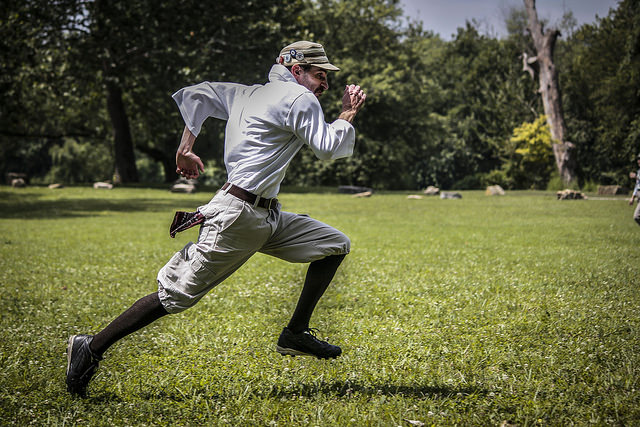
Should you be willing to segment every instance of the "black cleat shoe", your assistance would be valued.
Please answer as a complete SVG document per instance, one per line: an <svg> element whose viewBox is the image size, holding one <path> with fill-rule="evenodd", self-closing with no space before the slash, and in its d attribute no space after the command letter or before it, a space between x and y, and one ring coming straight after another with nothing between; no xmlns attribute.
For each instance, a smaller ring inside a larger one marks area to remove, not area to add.
<svg viewBox="0 0 640 427"><path fill-rule="evenodd" d="M294 333L285 326L277 342L276 351L283 355L300 356L313 356L321 359L336 358L342 353L341 348L316 338L316 329L309 328L299 333Z"/></svg>
<svg viewBox="0 0 640 427"><path fill-rule="evenodd" d="M91 350L89 346L94 336L86 335L72 335L68 341L67 353L68 365L67 363L66 378L67 390L72 394L78 395L82 397L86 396L86 390L88 384L95 372L102 357L95 354Z"/></svg>

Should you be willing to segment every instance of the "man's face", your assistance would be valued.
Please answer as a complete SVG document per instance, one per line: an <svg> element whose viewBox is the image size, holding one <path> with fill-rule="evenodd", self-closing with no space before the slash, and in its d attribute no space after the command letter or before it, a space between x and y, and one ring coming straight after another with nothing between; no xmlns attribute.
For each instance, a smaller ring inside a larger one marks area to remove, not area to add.
<svg viewBox="0 0 640 427"><path fill-rule="evenodd" d="M293 75L297 82L311 91L315 96L319 98L325 90L329 89L327 71L318 67L313 66L307 71L306 71L296 64L291 69Z"/></svg>

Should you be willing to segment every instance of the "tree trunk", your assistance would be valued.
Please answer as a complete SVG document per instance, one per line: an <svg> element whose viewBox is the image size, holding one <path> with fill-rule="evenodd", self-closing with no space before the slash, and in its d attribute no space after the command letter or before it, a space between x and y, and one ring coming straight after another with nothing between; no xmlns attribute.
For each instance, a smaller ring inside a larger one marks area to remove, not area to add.
<svg viewBox="0 0 640 427"><path fill-rule="evenodd" d="M114 133L114 144L115 166L114 181L119 181L123 183L138 182L138 177L132 139L128 119L122 98L122 91L116 82L107 78L106 84L107 92L107 107Z"/></svg>
<svg viewBox="0 0 640 427"><path fill-rule="evenodd" d="M543 33L542 24L539 22L535 5L535 0L524 0L528 18L528 28L534 41L537 57L528 59L528 65L537 62L539 85L539 91L542 97L543 105L553 140L553 151L558 171L563 182L567 185L574 183L576 179L575 170L576 165L574 144L565 140L566 130L564 119L557 71L553 59L554 47L560 32L554 28Z"/></svg>

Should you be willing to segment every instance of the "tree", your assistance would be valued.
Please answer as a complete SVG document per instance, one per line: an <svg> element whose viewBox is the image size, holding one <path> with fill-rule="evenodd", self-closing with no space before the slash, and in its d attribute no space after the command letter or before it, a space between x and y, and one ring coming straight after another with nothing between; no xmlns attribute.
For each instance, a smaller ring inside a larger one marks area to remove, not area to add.
<svg viewBox="0 0 640 427"><path fill-rule="evenodd" d="M442 68L437 72L448 95L447 115L447 133L461 142L463 156L459 156L461 161L453 164L455 184L457 188L478 188L484 186L486 174L500 167L502 160L500 156L504 141L508 139L514 127L531 115L532 103L530 92L530 82L522 76L517 64L510 60L518 51L518 44L511 39L499 40L480 35L475 27L467 23L466 28L459 28L456 38L448 45Z"/></svg>
<svg viewBox="0 0 640 427"><path fill-rule="evenodd" d="M354 157L330 163L316 162L309 150L304 150L292 163L287 183L314 185L356 184L388 189L421 188L433 184L446 188L479 188L483 183L483 175L501 166L500 149L514 128L531 115L530 84L510 58L518 52L517 45L510 40L502 41L481 35L471 23L459 30L454 42L446 42L416 23L403 27L397 1L363 0L324 0L316 3L308 20L308 27L315 40L324 43L331 58L341 67L341 71L330 75L332 87L354 82L360 83L368 93L367 106L357 118L357 142ZM328 120L338 113L340 90L332 90L322 98Z"/></svg>
<svg viewBox="0 0 640 427"><path fill-rule="evenodd" d="M549 126L545 116L542 115L532 123L524 123L520 126L515 128L509 144L510 160L505 163L506 174L511 177L516 185L521 188L545 189L551 174L553 161L552 140Z"/></svg>
<svg viewBox="0 0 640 427"><path fill-rule="evenodd" d="M607 184L630 185L628 178L629 167L640 150L640 57L640 3L632 0L622 0L615 10L610 10L608 16L599 19L596 23L583 26L574 33L566 57L565 71L562 75L565 95L566 117L572 133L571 138L577 144L581 161L579 167L581 179Z"/></svg>
<svg viewBox="0 0 640 427"><path fill-rule="evenodd" d="M4 143L0 152L3 163L20 148L42 146L36 151L47 154L51 145L64 145L66 136L101 143L110 139L114 168L123 182L137 182L136 151L162 163L167 181L175 177L174 153L181 133L180 116L170 96L177 88L204 80L231 80L249 83L264 80L269 66L280 48L300 26L299 13L304 5L303 0L257 0L250 2L221 1L211 4L193 0L160 2L144 0L134 2L94 0L6 0L0 10L2 43L0 88L5 101L0 108L3 120L0 135ZM201 137L204 155L208 146L220 145L219 124L211 124L212 133ZM218 155L222 150L216 147L212 153Z"/></svg>
<svg viewBox="0 0 640 427"><path fill-rule="evenodd" d="M32 175L73 181L109 178L118 163L118 172L145 163L146 176L157 176L160 163L167 181L175 179L174 155L183 123L170 95L179 88L205 80L263 83L279 49L293 40L310 39L324 44L331 59L342 69L330 75L331 90L321 100L328 121L339 113L342 84L357 82L368 92L367 107L358 115L356 155L332 162L317 162L310 150L302 150L292 163L286 183L298 185L358 184L388 189L419 188L433 183L443 188L478 188L489 183L507 183L510 188L531 187L531 182L507 174L515 160L528 164L520 154L507 148L514 128L537 119L554 98L536 93L544 72L559 79L564 92L559 110L567 121L554 136L555 149L570 147L575 142L575 151L565 150L559 158L566 167L578 154L581 160L574 172L582 180L624 184L629 161L640 149L640 42L640 3L625 0L606 18L572 32L568 40L558 40L555 30L544 32L545 22L538 22L538 34L546 44L541 49L527 33L527 8L509 9L507 38L499 39L481 33L473 21L458 29L453 41L444 41L414 21L403 19L399 0L256 0L249 2L218 1L212 4L191 0L111 2L107 8L104 0L7 0L0 5L0 118L0 170L19 169ZM209 119L198 139L198 152L216 176L206 176L209 182L220 181L224 174L222 164L224 122ZM523 73L514 58L524 51L536 57L524 65L538 69L538 82ZM560 25L570 31L576 24L566 13ZM543 66L543 49L556 62Z"/></svg>
<svg viewBox="0 0 640 427"><path fill-rule="evenodd" d="M0 8L0 91L3 101L0 106L0 171L20 171L36 177L45 175L53 163L49 152L54 146L65 144L65 138L71 138L81 144L105 145L106 134L100 115L90 113L100 109L101 100L98 94L99 87L90 81L83 79L86 83L78 84L78 79L70 73L69 51L67 41L70 18L82 15L72 2L37 0L6 0Z"/></svg>
<svg viewBox="0 0 640 427"><path fill-rule="evenodd" d="M311 39L324 45L330 58L341 70L329 76L331 89L321 100L327 120L333 120L339 113L342 89L346 83L360 83L367 93L367 105L357 118L358 139L353 157L332 162L317 162L311 150L303 150L292 162L287 183L314 185L354 184L372 186L379 188L403 188L411 184L410 174L402 165L406 164L410 148L405 142L413 137L415 128L409 121L417 122L415 114L407 114L405 95L416 87L414 83L419 76L415 71L401 64L417 60L403 48L400 42L402 31L400 27L401 11L397 0L319 0L310 3L302 17L306 24L305 29L298 37Z"/></svg>
<svg viewBox="0 0 640 427"><path fill-rule="evenodd" d="M566 140L566 127L562 107L562 102L558 78L558 73L553 58L556 41L560 34L558 29L550 29L544 32L542 23L538 19L534 0L524 0L528 18L528 28L533 39L537 56L531 57L523 53L525 69L533 75L533 65L538 75L539 81L539 90L541 94L545 113L554 141L553 150L557 168L563 182L568 185L576 182L576 172L575 145Z"/></svg>

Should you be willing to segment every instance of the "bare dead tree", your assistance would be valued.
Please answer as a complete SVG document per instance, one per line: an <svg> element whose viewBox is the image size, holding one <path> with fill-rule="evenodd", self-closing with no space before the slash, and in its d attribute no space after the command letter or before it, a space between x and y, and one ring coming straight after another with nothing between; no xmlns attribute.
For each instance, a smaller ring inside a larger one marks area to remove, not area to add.
<svg viewBox="0 0 640 427"><path fill-rule="evenodd" d="M562 180L566 184L573 183L576 179L575 171L576 165L575 155L576 157L575 145L564 138L567 132L564 119L557 71L553 59L554 49L557 38L561 35L558 29L548 29L545 33L538 18L534 0L524 0L528 19L528 29L533 39L536 52L536 57L531 57L523 53L523 71L527 71L532 77L537 71L539 82L539 92L542 96L543 106L551 132L553 140L553 151L558 171Z"/></svg>

